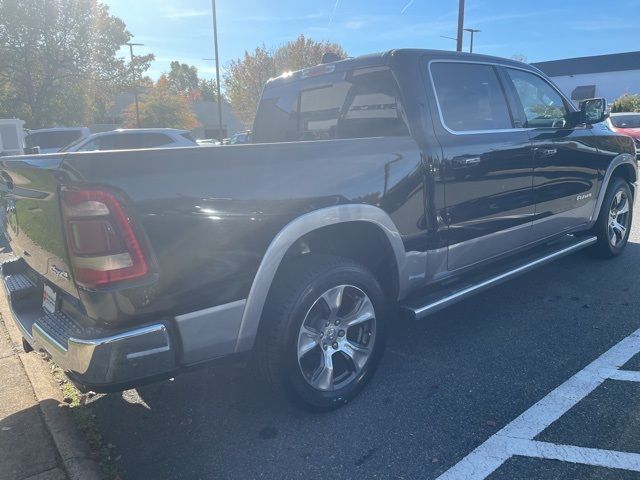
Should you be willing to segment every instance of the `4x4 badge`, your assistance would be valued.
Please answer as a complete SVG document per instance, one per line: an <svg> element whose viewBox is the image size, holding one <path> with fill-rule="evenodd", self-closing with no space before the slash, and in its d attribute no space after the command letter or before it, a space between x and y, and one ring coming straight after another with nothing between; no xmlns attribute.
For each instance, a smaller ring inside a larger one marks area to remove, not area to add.
<svg viewBox="0 0 640 480"><path fill-rule="evenodd" d="M61 278L63 278L67 280L69 279L69 273L61 269L54 265L53 264L50 268L51 273L53 273L56 277Z"/></svg>

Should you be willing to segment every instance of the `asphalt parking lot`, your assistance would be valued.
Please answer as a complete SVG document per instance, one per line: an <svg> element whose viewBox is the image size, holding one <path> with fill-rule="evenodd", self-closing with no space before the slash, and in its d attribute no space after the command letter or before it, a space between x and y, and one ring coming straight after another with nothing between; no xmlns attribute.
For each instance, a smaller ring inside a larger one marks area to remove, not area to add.
<svg viewBox="0 0 640 480"><path fill-rule="evenodd" d="M335 412L315 415L298 412L257 385L253 371L228 371L218 368L196 371L169 381L132 391L95 397L92 403L105 442L112 443L123 479L169 478L174 479L400 478L423 479L447 478L532 479L640 479L640 384L635 374L614 374L625 354L630 359L622 369L640 371L640 336L634 334L640 327L640 228L635 227L626 254L612 261L594 260L578 253L459 304L418 323L400 322L391 330L387 353L373 382L354 402ZM492 443L523 426L515 419L528 411L531 434L527 444L506 452L497 462ZM485 471L461 468L473 453L496 461L495 468ZM535 444L537 454L526 449ZM628 378L613 380L608 375Z"/></svg>

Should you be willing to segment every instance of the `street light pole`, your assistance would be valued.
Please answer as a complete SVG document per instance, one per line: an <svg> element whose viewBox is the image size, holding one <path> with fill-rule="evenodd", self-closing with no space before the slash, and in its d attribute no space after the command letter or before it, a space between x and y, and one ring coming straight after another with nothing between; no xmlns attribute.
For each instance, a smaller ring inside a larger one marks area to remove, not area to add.
<svg viewBox="0 0 640 480"><path fill-rule="evenodd" d="M470 53L473 53L474 38L474 34L477 33L481 32L481 30L469 28L465 28L464 30L468 32L470 32L471 36L470 43Z"/></svg>
<svg viewBox="0 0 640 480"><path fill-rule="evenodd" d="M129 46L130 51L130 55L132 72L134 72L133 78L134 84L133 83L134 91L134 95L136 110L136 120L137 128L141 128L140 116L139 109L139 103L136 78L135 77L135 73L133 69L133 58L134 60L133 47L136 46L144 46L140 43L132 43L130 42L125 44Z"/></svg>
<svg viewBox="0 0 640 480"><path fill-rule="evenodd" d="M216 6L216 0L212 0L212 8L213 30L214 38L215 60L216 73L217 95L218 110L219 130L219 141L222 143L224 135L223 134L222 111L221 93L220 76L219 60L218 37L217 27Z"/></svg>
<svg viewBox="0 0 640 480"><path fill-rule="evenodd" d="M459 52L462 52L463 42L464 18L465 0L459 0L458 24L457 35L457 46L456 50Z"/></svg>

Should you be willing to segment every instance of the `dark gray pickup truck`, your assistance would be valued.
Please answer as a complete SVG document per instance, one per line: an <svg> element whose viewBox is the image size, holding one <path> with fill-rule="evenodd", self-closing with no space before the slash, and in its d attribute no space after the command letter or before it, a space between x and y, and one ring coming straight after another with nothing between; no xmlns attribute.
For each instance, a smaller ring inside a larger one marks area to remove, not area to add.
<svg viewBox="0 0 640 480"><path fill-rule="evenodd" d="M0 165L4 228L18 260L2 265L4 283L26 347L44 348L80 387L100 391L122 389L176 374L184 369L225 357L253 364L296 403L314 409L330 409L352 399L372 375L382 355L387 329L403 315L416 319L530 269L586 247L599 256L614 257L622 252L629 236L637 170L633 140L613 132L604 124L606 102L600 99L586 100L578 110L539 70L521 63L492 57L423 50L395 50L389 52L329 63L269 80L264 90L252 133L252 144L211 148L158 149L45 155L5 158Z"/></svg>

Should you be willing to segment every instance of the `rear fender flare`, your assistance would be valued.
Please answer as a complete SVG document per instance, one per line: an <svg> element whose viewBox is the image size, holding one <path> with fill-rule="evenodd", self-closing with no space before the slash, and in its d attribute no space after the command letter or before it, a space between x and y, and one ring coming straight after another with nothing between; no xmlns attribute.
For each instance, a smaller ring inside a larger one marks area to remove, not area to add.
<svg viewBox="0 0 640 480"><path fill-rule="evenodd" d="M395 257L395 261L398 271L398 290L401 295L408 289L409 277L406 271L409 266L405 249L400 233L387 213L373 205L353 204L328 207L308 213L290 222L275 236L268 248L259 266L247 299L240 326L235 352L249 351L253 346L265 303L270 289L278 269L289 248L301 237L319 228L340 223L359 221L371 222L381 229L387 239Z"/></svg>

